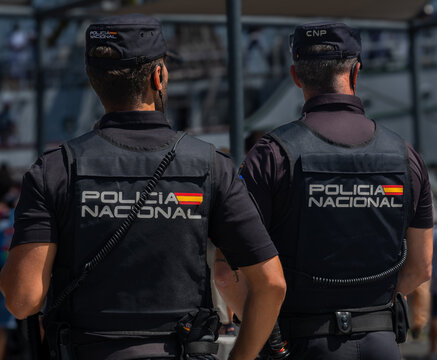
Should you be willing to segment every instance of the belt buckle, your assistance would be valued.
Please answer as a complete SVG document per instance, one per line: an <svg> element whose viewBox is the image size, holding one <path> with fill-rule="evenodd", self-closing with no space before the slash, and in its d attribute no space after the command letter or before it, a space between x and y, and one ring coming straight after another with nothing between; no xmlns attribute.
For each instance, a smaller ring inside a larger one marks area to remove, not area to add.
<svg viewBox="0 0 437 360"><path fill-rule="evenodd" d="M352 325L351 312L343 311L339 311L335 312L337 328L340 333L341 334L348 335L352 333Z"/></svg>

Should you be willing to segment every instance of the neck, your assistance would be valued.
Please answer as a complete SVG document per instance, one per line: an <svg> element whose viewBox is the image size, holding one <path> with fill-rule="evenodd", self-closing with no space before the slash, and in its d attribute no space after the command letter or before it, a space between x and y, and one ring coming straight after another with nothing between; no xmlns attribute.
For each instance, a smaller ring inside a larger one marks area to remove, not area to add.
<svg viewBox="0 0 437 360"><path fill-rule="evenodd" d="M302 88L303 93L305 101L307 101L311 98L317 96L328 93L325 91L320 91L312 89L308 89ZM337 89L334 91L328 92L334 94L354 95L356 93L349 88L343 89L344 90Z"/></svg>
<svg viewBox="0 0 437 360"><path fill-rule="evenodd" d="M320 95L327 94L327 92L315 91L303 91L305 101L307 101L312 98ZM335 94L354 95L355 95L355 93L351 91L350 92L334 91L335 92L330 92L328 93Z"/></svg>
<svg viewBox="0 0 437 360"><path fill-rule="evenodd" d="M333 88L331 92L336 94L355 95L355 91L351 87L349 77L348 75L342 75L344 76L339 76L335 79ZM302 86L302 90L304 95L305 101L306 101L313 97L326 93L326 91L320 91L319 89L315 89L309 88L303 85Z"/></svg>
<svg viewBox="0 0 437 360"><path fill-rule="evenodd" d="M107 103L103 104L105 109L105 113L117 112L130 111L156 111L157 109L155 102L158 101L158 91L152 91L150 87L142 94L142 96L135 99L135 102L122 104L118 103Z"/></svg>
<svg viewBox="0 0 437 360"><path fill-rule="evenodd" d="M151 103L143 103L136 105L120 105L114 104L106 105L104 106L106 115L108 113L114 112L135 111L154 111L156 110L154 101Z"/></svg>

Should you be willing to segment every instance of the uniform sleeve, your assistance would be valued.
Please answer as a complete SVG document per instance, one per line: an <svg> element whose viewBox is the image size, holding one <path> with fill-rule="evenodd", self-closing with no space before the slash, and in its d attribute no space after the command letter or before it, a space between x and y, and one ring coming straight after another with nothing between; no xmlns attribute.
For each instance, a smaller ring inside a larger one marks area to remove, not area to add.
<svg viewBox="0 0 437 360"><path fill-rule="evenodd" d="M289 163L285 154L281 147L271 140L263 137L249 152L240 170L241 177L243 178L248 190L255 200L260 211L266 228L270 231L277 223L281 222L283 214L287 213L288 203L288 198L291 194L289 186L290 182L289 177Z"/></svg>
<svg viewBox="0 0 437 360"><path fill-rule="evenodd" d="M34 243L46 243L57 242L58 234L57 218L55 216L55 209L63 207L58 201L61 197L61 188L65 188L67 181L67 176L64 164L62 152L57 150L48 154L44 155L34 163L30 169L26 172L23 178L22 188L19 201L16 208L15 213L14 235L11 244L11 248L21 244Z"/></svg>
<svg viewBox="0 0 437 360"><path fill-rule="evenodd" d="M220 248L224 254L227 260L233 268L252 265L264 261L277 255L277 251L270 238L261 220L260 216L243 183L237 173L231 160L217 152L213 176L215 185L214 186L215 194L209 222L209 236L216 247Z"/></svg>
<svg viewBox="0 0 437 360"><path fill-rule="evenodd" d="M407 145L409 157L409 162L412 185L413 193L413 216L409 226L416 228L433 228L433 221L432 198L428 174L426 167L420 155L408 144Z"/></svg>

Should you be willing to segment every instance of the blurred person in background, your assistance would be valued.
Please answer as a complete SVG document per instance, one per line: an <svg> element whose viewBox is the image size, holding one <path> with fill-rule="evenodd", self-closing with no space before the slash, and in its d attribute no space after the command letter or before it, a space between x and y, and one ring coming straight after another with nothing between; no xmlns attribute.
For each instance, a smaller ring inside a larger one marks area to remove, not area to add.
<svg viewBox="0 0 437 360"><path fill-rule="evenodd" d="M407 298L411 316L411 334L414 340L420 337L422 331L428 323L430 317L431 295L430 288L431 282L427 281L415 289Z"/></svg>
<svg viewBox="0 0 437 360"><path fill-rule="evenodd" d="M11 102L7 101L3 103L3 107L0 113L0 146L6 146L11 145L14 141L15 124L12 118L11 113Z"/></svg>
<svg viewBox="0 0 437 360"><path fill-rule="evenodd" d="M28 75L29 62L31 53L31 49L29 47L29 40L28 33L22 29L19 23L15 23L9 35L8 42L10 53L10 69L9 73L13 81L17 81L11 84L15 88L24 86L24 81Z"/></svg>
<svg viewBox="0 0 437 360"><path fill-rule="evenodd" d="M437 210L437 164L433 163L428 166L429 172L429 178L433 196L433 217L434 221L433 236L433 247L434 251L433 253L432 264L431 293L431 309L429 337L430 345L430 360L437 360Z"/></svg>
<svg viewBox="0 0 437 360"><path fill-rule="evenodd" d="M433 238L433 246L434 250L432 262L433 269L431 283L431 316L429 337L430 345L430 360L437 360L437 225L434 223Z"/></svg>
<svg viewBox="0 0 437 360"><path fill-rule="evenodd" d="M297 26L290 40L294 64L291 68L291 75L295 84L302 89L305 100L301 119L273 130L259 141L248 154L240 172L243 180L257 203L266 226L279 252L287 284L287 293L279 318L280 331L288 344L291 359L306 360L399 360L401 356L397 343L405 342L408 327L406 302L404 297L430 278L432 251L432 203L427 171L419 154L398 135L367 118L360 99L354 95L361 66L361 39L358 31L340 23L315 23ZM234 311L239 312L242 304L236 301ZM225 299L233 298L229 291Z"/></svg>
<svg viewBox="0 0 437 360"><path fill-rule="evenodd" d="M3 267L7 259L9 247L11 242L14 230L13 228L14 220L14 210L17 199L17 193L14 191L15 187L8 167L6 164L2 164L0 170L0 252L0 269ZM0 360L6 359L6 354L8 339L9 331L16 329L17 325L15 319L6 308L3 294L0 294Z"/></svg>
<svg viewBox="0 0 437 360"><path fill-rule="evenodd" d="M210 276L206 260L206 242L208 237L221 249L230 264L246 275L249 294L244 306L242 324L232 352L233 360L253 360L271 332L285 294L285 284L277 252L229 157L217 151L212 145L171 129L165 115L168 74L165 63L167 48L158 20L142 14L106 18L90 25L86 33L86 52L87 74L105 109L105 113L93 130L42 155L25 175L15 218L15 231L9 256L0 276L0 287L10 311L20 319L39 313L47 299L44 317L45 338L48 342L51 359L64 359L65 355L79 359L197 358L212 359L217 347L218 316L211 308Z"/></svg>
<svg viewBox="0 0 437 360"><path fill-rule="evenodd" d="M5 195L9 192L13 184L13 182L8 165L6 163L2 163L1 165L0 163L0 199L3 199ZM7 204L3 204L4 207Z"/></svg>

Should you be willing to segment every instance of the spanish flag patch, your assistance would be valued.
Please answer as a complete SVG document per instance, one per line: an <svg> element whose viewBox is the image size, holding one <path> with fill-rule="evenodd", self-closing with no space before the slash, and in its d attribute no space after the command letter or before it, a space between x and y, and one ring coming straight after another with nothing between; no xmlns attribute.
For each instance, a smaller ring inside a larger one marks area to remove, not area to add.
<svg viewBox="0 0 437 360"><path fill-rule="evenodd" d="M403 185L383 185L383 189L385 193L385 195L403 195Z"/></svg>
<svg viewBox="0 0 437 360"><path fill-rule="evenodd" d="M179 204L186 205L200 205L203 201L203 194L201 193L175 193L175 195L179 203Z"/></svg>

